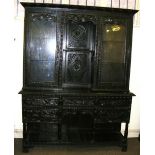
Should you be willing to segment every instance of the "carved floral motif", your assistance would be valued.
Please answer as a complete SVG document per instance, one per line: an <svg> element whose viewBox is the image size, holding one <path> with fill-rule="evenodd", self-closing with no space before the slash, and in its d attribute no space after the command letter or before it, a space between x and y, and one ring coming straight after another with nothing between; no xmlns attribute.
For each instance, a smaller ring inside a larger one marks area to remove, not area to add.
<svg viewBox="0 0 155 155"><path fill-rule="evenodd" d="M97 17L93 15L77 14L79 15L75 14L68 14L68 16L67 14L65 18L68 20L71 20L77 22L85 22L90 21L96 23L97 19Z"/></svg>
<svg viewBox="0 0 155 155"><path fill-rule="evenodd" d="M53 15L48 13L34 13L31 15L31 19L34 21L47 21L47 22L51 21L55 22L56 20L56 16Z"/></svg>

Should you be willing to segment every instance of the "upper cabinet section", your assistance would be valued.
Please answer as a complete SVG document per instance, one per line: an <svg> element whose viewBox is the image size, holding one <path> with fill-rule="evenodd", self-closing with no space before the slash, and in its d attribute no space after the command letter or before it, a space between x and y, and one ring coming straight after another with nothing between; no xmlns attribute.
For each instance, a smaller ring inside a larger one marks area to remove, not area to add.
<svg viewBox="0 0 155 155"><path fill-rule="evenodd" d="M135 10L115 9L96 7L92 7L72 6L64 5L42 4L22 3L25 8L25 23L24 56L24 88L37 88L44 87L44 89L51 89L55 88L66 89L86 88L90 90L102 91L107 90L119 90L121 89L128 90L129 83L131 55L132 33L133 16L136 11Z"/></svg>

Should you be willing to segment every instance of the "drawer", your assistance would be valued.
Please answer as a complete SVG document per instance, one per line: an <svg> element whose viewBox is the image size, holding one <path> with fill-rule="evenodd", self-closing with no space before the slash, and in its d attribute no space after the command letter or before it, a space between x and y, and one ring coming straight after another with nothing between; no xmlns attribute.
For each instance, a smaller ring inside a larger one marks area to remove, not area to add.
<svg viewBox="0 0 155 155"><path fill-rule="evenodd" d="M96 123L99 122L120 122L125 121L125 122L127 121L128 122L130 118L130 108L96 108L95 111L95 117L94 119Z"/></svg>
<svg viewBox="0 0 155 155"><path fill-rule="evenodd" d="M53 108L49 109L45 108L40 109L38 108L27 108L23 109L23 121L26 122L57 122L58 120L58 113L59 113L57 108Z"/></svg>
<svg viewBox="0 0 155 155"><path fill-rule="evenodd" d="M34 96L23 96L22 101L23 99L23 106L58 106L58 103L59 99L57 98L52 98L48 97L44 96L46 97Z"/></svg>
<svg viewBox="0 0 155 155"><path fill-rule="evenodd" d="M67 98L63 98L63 106L74 107L89 107L94 106L95 100L93 97L88 97L90 98L86 97L65 97Z"/></svg>
<svg viewBox="0 0 155 155"><path fill-rule="evenodd" d="M116 107L130 107L131 105L131 99L133 98L129 97L116 97L118 96L113 97L109 96L110 97L106 97L98 98L95 104L97 106L103 107L106 108L106 107L109 108L113 107L111 108Z"/></svg>

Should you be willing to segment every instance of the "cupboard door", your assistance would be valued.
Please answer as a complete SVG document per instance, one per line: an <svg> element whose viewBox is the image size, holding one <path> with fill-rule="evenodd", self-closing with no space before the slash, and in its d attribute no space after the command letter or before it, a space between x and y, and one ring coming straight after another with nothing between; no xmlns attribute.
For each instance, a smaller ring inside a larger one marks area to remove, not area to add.
<svg viewBox="0 0 155 155"><path fill-rule="evenodd" d="M64 78L64 82L67 83L62 86L65 86L82 87L89 87L91 80L90 82L91 76L91 53L87 51L66 51L65 54L65 63Z"/></svg>
<svg viewBox="0 0 155 155"><path fill-rule="evenodd" d="M99 38L101 42L100 42L98 54L99 54L99 58L98 79L99 77L98 83L98 87L105 89L125 89L126 85L127 69L128 71L127 65L128 65L130 61L129 60L130 58L127 59L127 52L129 44L127 26L127 21L122 19L110 19L110 20L102 22L101 30Z"/></svg>
<svg viewBox="0 0 155 155"><path fill-rule="evenodd" d="M33 12L35 13L29 13L26 18L28 25L26 25L28 33L27 38L26 52L27 54L27 76L26 81L27 85L32 86L36 86L34 85L41 86L53 86L53 87L57 85L57 79L59 78L56 78L57 72L58 72L56 68L57 68L55 61L56 56L57 52L56 45L56 29L57 31L56 24L56 14L47 13L45 12L41 13L37 13Z"/></svg>
<svg viewBox="0 0 155 155"><path fill-rule="evenodd" d="M80 88L81 87L86 88L90 88L91 86L92 65L92 61L95 49L95 26L93 22L89 21L86 17L82 16L79 14L66 14L66 20L64 36L63 45L63 87L76 87Z"/></svg>

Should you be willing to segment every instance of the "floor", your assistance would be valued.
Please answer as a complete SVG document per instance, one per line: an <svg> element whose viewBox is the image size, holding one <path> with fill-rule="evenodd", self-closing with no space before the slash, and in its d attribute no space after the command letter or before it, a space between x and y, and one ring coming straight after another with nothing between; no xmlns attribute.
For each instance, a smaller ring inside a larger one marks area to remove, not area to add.
<svg viewBox="0 0 155 155"><path fill-rule="evenodd" d="M129 139L128 140L128 151L126 152L121 152L121 148L120 147L112 146L100 147L102 146L96 147L89 147L69 146L49 146L39 147L35 147L31 149L30 149L29 153L23 153L22 150L22 139L15 139L14 147L15 153L14 151L14 155L140 155L140 143L138 139L139 138L131 138Z"/></svg>

